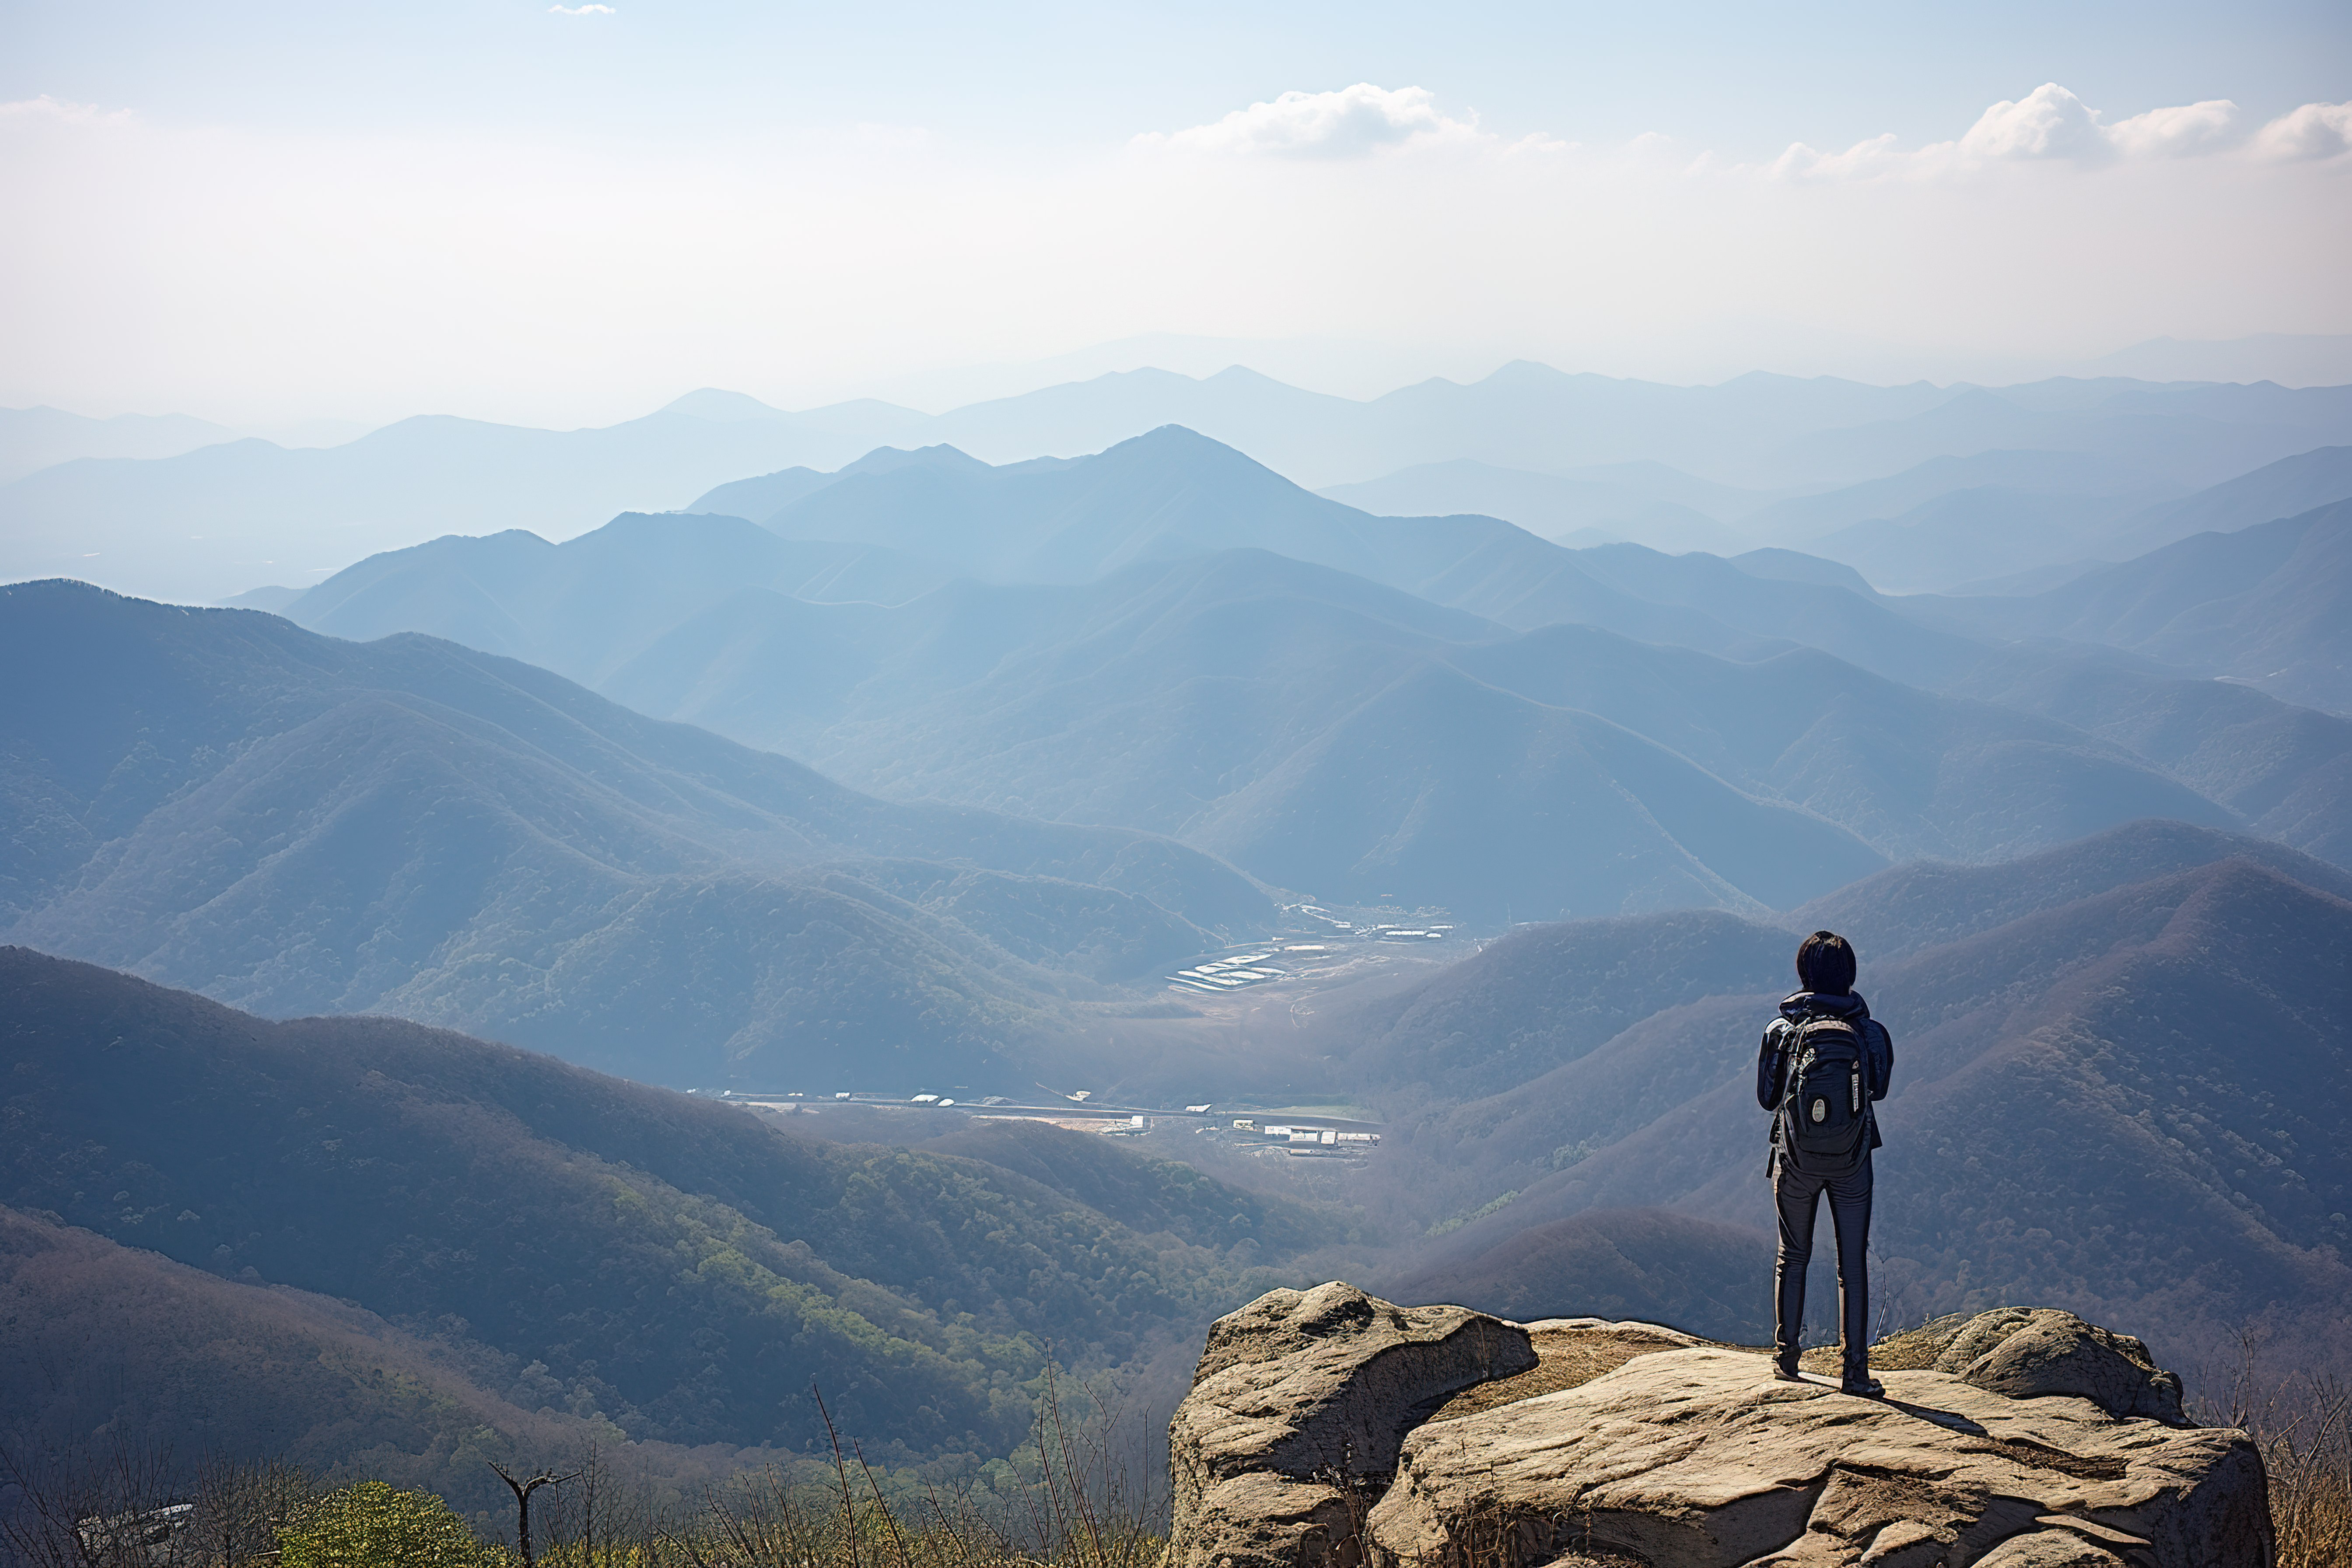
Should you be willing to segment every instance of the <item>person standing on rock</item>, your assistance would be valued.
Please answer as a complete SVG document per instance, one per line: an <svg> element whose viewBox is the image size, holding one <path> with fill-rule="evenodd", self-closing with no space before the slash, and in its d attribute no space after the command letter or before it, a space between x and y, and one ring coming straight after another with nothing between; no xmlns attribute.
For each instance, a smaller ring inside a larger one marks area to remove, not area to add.
<svg viewBox="0 0 2352 1568"><path fill-rule="evenodd" d="M1853 988L1858 968L1852 946L1836 933L1819 930L1802 941L1795 961L1801 989L1785 999L1761 1038L1757 1078L1758 1103L1773 1114L1769 1171L1778 1212L1774 1376L1797 1382L1808 1268L1820 1197L1827 1193L1836 1237L1843 1392L1873 1398L1885 1392L1869 1373L1867 1250L1874 1179L1872 1152L1881 1144L1873 1105L1886 1094L1893 1068L1892 1037Z"/></svg>

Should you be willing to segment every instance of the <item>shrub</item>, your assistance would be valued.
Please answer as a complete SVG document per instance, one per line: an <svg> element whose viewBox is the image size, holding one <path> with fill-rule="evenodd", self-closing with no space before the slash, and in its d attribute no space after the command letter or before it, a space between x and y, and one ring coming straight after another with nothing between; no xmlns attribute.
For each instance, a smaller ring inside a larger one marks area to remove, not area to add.
<svg viewBox="0 0 2352 1568"><path fill-rule="evenodd" d="M401 1491L382 1481L364 1481L337 1490L321 1499L299 1524L280 1531L281 1568L503 1568L507 1555L502 1550L482 1544L439 1497L419 1491Z"/></svg>

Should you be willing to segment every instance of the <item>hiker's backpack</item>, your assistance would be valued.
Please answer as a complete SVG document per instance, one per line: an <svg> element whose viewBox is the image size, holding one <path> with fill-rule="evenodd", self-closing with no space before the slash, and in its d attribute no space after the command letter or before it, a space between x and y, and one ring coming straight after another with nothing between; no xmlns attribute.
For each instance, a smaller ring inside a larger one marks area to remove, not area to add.
<svg viewBox="0 0 2352 1568"><path fill-rule="evenodd" d="M1867 1146L1867 1098L1864 1042L1857 1026L1842 1018L1822 1016L1792 1025L1789 1043L1786 1087L1779 1112L1781 1146L1804 1157L1805 1164L1817 1168L1847 1164L1858 1160Z"/></svg>

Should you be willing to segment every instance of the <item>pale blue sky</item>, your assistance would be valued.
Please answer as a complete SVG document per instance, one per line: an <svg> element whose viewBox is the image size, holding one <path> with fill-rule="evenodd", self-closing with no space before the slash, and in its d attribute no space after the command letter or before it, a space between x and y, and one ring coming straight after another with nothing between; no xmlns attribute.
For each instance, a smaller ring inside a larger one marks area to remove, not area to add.
<svg viewBox="0 0 2352 1568"><path fill-rule="evenodd" d="M1753 157L1795 141L1843 144L1885 132L1930 140L1993 102L2053 79L2116 114L2218 97L2267 113L2352 92L2352 8L2339 0L2063 4L1639 5L1583 3L1468 6L1382 4L1007 5L691 3L629 0L610 16L561 16L531 0L403 0L383 4L12 4L5 5L0 100L47 95L181 121L308 129L391 129L431 121L691 136L716 129L881 121L1003 142L1108 141L1196 122L1286 90L1416 83L1504 132L1622 140L1649 131L1687 136Z"/></svg>
<svg viewBox="0 0 2352 1568"><path fill-rule="evenodd" d="M1979 376L2155 337L2351 330L2347 132L2352 97L2352 6L2346 4L1279 5L750 5L614 0L611 14L562 15L531 0L324 5L21 4L0 5L0 193L32 240L0 257L0 403L189 409L220 417L386 416L420 406L548 422L616 416L707 381L792 403L898 386L954 366L1046 357L1140 333L1347 343L1368 374L1473 374L1511 355L1687 380L1753 367ZM1241 114L1286 93L1334 94L1362 82L1382 91ZM2200 120L2136 117L2223 99Z"/></svg>

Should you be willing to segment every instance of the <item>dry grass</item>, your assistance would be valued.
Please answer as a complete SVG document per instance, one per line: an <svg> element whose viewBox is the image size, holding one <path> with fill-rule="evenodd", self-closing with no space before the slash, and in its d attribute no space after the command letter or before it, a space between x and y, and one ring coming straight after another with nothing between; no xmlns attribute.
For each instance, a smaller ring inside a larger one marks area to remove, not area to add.
<svg viewBox="0 0 2352 1568"><path fill-rule="evenodd" d="M531 1501L532 1568L1157 1568L1166 1545L1158 1500L1129 1484L1115 1414L1082 1386L1073 1400L1050 1373L1030 1446L1015 1460L1010 1489L885 1495L885 1485L851 1442L835 1440L826 1487L774 1468L742 1474L683 1506L658 1504L651 1489L615 1474L604 1455L592 1448L563 1468L562 1484L541 1488ZM277 1562L279 1529L299 1525L327 1489L285 1464L177 1466L166 1450L120 1444L82 1447L37 1459L0 1450L0 1568L257 1568ZM525 1562L516 1546L489 1549L513 1565Z"/></svg>
<svg viewBox="0 0 2352 1568"><path fill-rule="evenodd" d="M2221 1400L2199 1413L2211 1423L2247 1430L2263 1455L2268 1479L2270 1505L2277 1545L2276 1568L2352 1568L2352 1387L2337 1375L2294 1373L2274 1382L2258 1378L2252 1345L2248 1342L2238 1373L2226 1381Z"/></svg>
<svg viewBox="0 0 2352 1568"><path fill-rule="evenodd" d="M1167 1542L1150 1525L1159 1513L1150 1496L1132 1489L1119 1457L1117 1413L1084 1385L1070 1399L1050 1366L1033 1435L1011 1495L927 1490L911 1500L902 1489L893 1500L854 1442L842 1440L826 1415L832 1484L815 1489L771 1467L708 1490L694 1507L669 1517L611 1481L599 1454L589 1453L544 1519L548 1548L537 1554L538 1568L1157 1568Z"/></svg>

